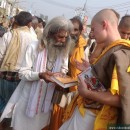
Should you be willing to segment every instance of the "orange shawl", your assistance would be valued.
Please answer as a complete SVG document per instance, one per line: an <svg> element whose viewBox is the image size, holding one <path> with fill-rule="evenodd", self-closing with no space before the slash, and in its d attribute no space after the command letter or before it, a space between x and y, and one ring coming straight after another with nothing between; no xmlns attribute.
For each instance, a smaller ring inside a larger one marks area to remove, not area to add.
<svg viewBox="0 0 130 130"><path fill-rule="evenodd" d="M79 40L75 48L74 49L72 54L70 58L70 64L69 68L71 73L71 77L74 78L78 77L77 76L81 71L76 68L75 61L76 59L78 62L82 62L82 59L86 58L85 57L84 51L84 47L87 45L87 41L84 39L82 35L80 35ZM70 91L73 90L71 91L76 91L77 89L77 87L72 87L71 86Z"/></svg>

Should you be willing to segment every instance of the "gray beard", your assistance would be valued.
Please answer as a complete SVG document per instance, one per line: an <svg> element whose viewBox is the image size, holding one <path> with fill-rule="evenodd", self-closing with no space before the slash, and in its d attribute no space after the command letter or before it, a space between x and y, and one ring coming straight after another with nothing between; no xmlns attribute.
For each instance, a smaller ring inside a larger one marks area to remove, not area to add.
<svg viewBox="0 0 130 130"><path fill-rule="evenodd" d="M56 60L58 56L59 54L60 56L61 50L62 52L61 45L57 44L59 45L55 44L55 40L51 39L50 38L47 44L48 53L47 58L47 70L51 71L53 68Z"/></svg>
<svg viewBox="0 0 130 130"><path fill-rule="evenodd" d="M78 37L76 36L71 36L72 41L76 43L78 42Z"/></svg>
<svg viewBox="0 0 130 130"><path fill-rule="evenodd" d="M49 39L47 43L48 56L47 57L47 70L50 70L50 72L53 68L56 60L58 56L62 54L64 57L67 57L69 52L70 46L70 39L65 43L61 43L63 44L59 43L57 44L54 39Z"/></svg>
<svg viewBox="0 0 130 130"><path fill-rule="evenodd" d="M71 39L70 47L69 50L70 48L69 54L71 55L72 54L75 47L77 43L75 40L76 39Z"/></svg>

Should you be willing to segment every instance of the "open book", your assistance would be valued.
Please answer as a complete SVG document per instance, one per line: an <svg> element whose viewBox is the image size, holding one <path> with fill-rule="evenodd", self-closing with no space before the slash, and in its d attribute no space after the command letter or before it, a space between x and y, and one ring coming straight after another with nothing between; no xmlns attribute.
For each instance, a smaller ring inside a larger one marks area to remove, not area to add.
<svg viewBox="0 0 130 130"><path fill-rule="evenodd" d="M68 76L61 77L53 76L52 75L51 79L60 86L64 88L66 88L77 85L78 83L77 79L74 79Z"/></svg>
<svg viewBox="0 0 130 130"><path fill-rule="evenodd" d="M97 92L102 91L106 91L105 87L103 85L99 80L99 79L94 76L91 70L91 67L88 68L84 71L79 74L78 76L79 78L84 80L86 84L88 89L92 91L99 91ZM89 99L85 99L85 102L84 107L87 108L96 109L100 109L102 106L103 105L98 102L94 101L93 101Z"/></svg>

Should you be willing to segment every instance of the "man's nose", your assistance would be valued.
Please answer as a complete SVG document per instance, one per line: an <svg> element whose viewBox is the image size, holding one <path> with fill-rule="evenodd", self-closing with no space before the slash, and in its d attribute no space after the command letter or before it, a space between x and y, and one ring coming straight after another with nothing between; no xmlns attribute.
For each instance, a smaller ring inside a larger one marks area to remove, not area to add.
<svg viewBox="0 0 130 130"><path fill-rule="evenodd" d="M66 41L66 37L62 38L60 41L61 43L65 43Z"/></svg>

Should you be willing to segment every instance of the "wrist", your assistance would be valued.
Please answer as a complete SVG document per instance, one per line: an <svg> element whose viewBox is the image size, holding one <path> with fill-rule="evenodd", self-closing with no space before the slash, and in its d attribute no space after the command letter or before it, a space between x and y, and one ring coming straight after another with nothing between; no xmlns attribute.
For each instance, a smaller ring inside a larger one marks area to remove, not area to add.
<svg viewBox="0 0 130 130"><path fill-rule="evenodd" d="M40 79L43 79L43 74L42 73L38 73L40 74L38 75Z"/></svg>
<svg viewBox="0 0 130 130"><path fill-rule="evenodd" d="M83 97L86 98L91 99L91 90L86 90L88 91L84 91Z"/></svg>

